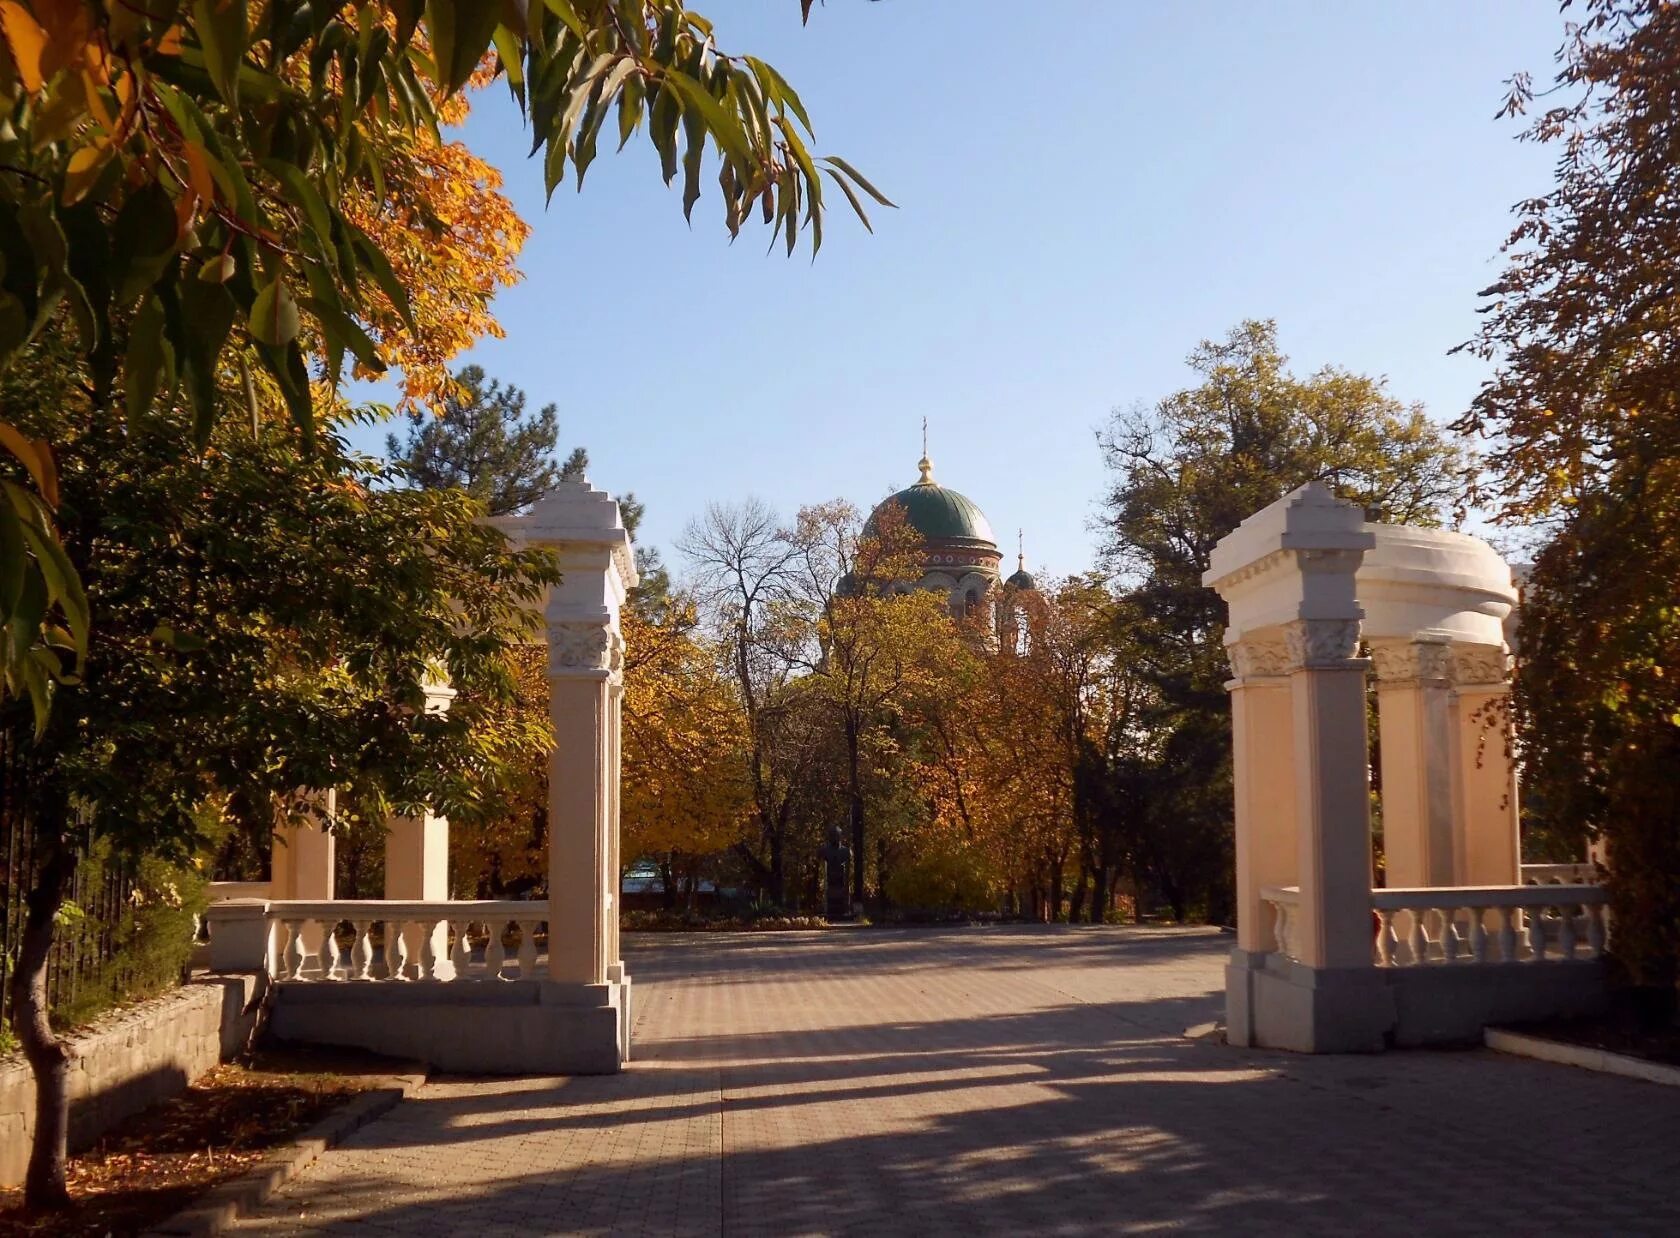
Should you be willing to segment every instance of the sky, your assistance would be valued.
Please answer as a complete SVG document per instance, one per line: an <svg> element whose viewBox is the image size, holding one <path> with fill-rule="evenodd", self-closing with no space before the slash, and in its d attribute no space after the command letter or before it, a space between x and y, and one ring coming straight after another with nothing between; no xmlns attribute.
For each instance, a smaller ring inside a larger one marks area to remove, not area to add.
<svg viewBox="0 0 1680 1238"><path fill-rule="evenodd" d="M758 495L783 512L841 495L865 507L915 478L925 415L936 478L979 503L1009 556L1022 528L1029 567L1056 576L1090 568L1101 540L1093 525L1106 477L1095 436L1114 408L1154 402L1191 382L1186 353L1247 317L1274 318L1297 371L1332 363L1387 378L1391 393L1446 422L1465 407L1485 374L1481 362L1447 353L1475 329L1477 292L1494 278L1513 203L1550 185L1550 156L1516 139L1520 124L1495 119L1506 78L1519 69L1547 79L1563 26L1550 0L1146 4L1107 0L827 0L802 28L796 0L706 0L722 49L767 58L798 89L816 127L815 152L842 154L900 206L872 210L873 237L836 203L817 259L766 252L767 229L729 241L714 184L687 225L644 137L593 164L581 195L567 182L548 205L518 112L499 83L477 97L463 140L506 174L505 190L534 230L519 262L525 279L494 302L507 338L485 341L461 359L559 409L562 451L587 446L593 484L647 504L642 541L666 549L708 502Z"/></svg>

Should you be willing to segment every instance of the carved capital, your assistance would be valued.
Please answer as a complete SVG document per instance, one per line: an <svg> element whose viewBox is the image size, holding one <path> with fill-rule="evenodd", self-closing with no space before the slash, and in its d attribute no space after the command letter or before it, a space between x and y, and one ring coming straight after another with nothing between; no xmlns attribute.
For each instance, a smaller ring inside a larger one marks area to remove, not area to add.
<svg viewBox="0 0 1680 1238"><path fill-rule="evenodd" d="M1360 635L1360 620L1301 619L1284 625L1284 637L1287 647L1289 669L1342 669L1354 659Z"/></svg>
<svg viewBox="0 0 1680 1238"><path fill-rule="evenodd" d="M1508 677L1508 654L1502 646L1455 644L1451 648L1451 677L1454 684L1459 686L1504 684Z"/></svg>
<svg viewBox="0 0 1680 1238"><path fill-rule="evenodd" d="M1429 682L1445 683L1449 678L1451 666L1450 645L1441 641L1385 641L1372 643L1371 657L1378 680L1383 683L1410 684Z"/></svg>
<svg viewBox="0 0 1680 1238"><path fill-rule="evenodd" d="M1234 679L1245 680L1254 678L1279 677L1286 675L1290 667L1289 651L1285 641L1279 638L1266 638L1250 637L1226 647Z"/></svg>
<svg viewBox="0 0 1680 1238"><path fill-rule="evenodd" d="M613 668L613 645L617 634L603 624L591 621L556 621L548 623L549 674L585 671L610 672Z"/></svg>

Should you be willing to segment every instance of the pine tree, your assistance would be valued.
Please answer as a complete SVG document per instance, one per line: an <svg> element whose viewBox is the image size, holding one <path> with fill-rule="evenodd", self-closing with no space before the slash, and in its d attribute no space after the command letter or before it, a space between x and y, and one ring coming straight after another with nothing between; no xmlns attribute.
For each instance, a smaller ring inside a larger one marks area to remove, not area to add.
<svg viewBox="0 0 1680 1238"><path fill-rule="evenodd" d="M527 508L561 478L581 475L588 459L582 448L575 448L563 466L554 462L559 431L556 406L551 403L527 417L525 391L486 377L482 368L471 364L457 373L458 392L447 399L439 416L417 411L405 442L393 434L387 437L387 453L405 468L416 485L428 489L457 486L486 503L491 515L509 514Z"/></svg>

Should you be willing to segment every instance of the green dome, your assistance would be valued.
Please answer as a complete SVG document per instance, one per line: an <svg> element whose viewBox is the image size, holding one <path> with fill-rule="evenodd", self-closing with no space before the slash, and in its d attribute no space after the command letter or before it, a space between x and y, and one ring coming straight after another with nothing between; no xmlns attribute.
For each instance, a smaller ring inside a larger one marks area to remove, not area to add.
<svg viewBox="0 0 1680 1238"><path fill-rule="evenodd" d="M921 463L922 479L917 483L890 496L874 509L865 530L873 528L881 511L892 503L903 507L907 522L928 542L983 544L985 548L996 550L995 535L985 515L973 501L956 491L939 485L932 479L930 463L925 457Z"/></svg>
<svg viewBox="0 0 1680 1238"><path fill-rule="evenodd" d="M1005 583L1008 587L1021 591L1036 591L1036 583L1032 575L1022 568L1007 579Z"/></svg>

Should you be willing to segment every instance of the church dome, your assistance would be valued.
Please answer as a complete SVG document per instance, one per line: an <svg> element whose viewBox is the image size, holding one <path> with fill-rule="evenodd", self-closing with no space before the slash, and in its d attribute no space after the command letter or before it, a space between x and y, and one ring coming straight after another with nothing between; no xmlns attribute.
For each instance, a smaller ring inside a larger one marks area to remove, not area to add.
<svg viewBox="0 0 1680 1238"><path fill-rule="evenodd" d="M1036 583L1034 577L1022 567L1004 581L1007 586L1018 591L1036 591Z"/></svg>
<svg viewBox="0 0 1680 1238"><path fill-rule="evenodd" d="M986 517L977 505L963 494L940 485L933 480L931 462L925 455L920 462L921 478L917 483L890 496L874 509L865 527L866 533L873 530L881 513L890 505L897 504L903 509L907 523L930 544L959 545L996 551L995 535Z"/></svg>

